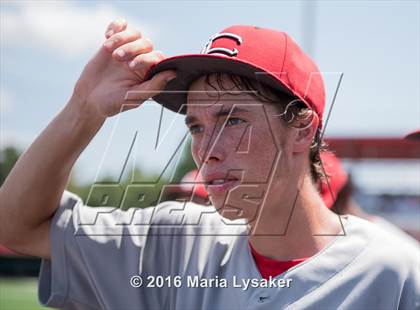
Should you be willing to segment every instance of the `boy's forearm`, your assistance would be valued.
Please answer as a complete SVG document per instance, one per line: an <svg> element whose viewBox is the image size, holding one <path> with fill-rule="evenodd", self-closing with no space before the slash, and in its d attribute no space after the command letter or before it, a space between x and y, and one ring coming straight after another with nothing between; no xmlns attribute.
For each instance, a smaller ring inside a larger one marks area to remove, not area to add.
<svg viewBox="0 0 420 310"><path fill-rule="evenodd" d="M4 239L12 238L24 230L30 231L49 219L57 208L62 194L67 184L72 167L79 156L102 125L105 119L97 116L98 113L91 113L84 109L84 103L73 97L60 113L56 116L19 159L0 190L0 236Z"/></svg>

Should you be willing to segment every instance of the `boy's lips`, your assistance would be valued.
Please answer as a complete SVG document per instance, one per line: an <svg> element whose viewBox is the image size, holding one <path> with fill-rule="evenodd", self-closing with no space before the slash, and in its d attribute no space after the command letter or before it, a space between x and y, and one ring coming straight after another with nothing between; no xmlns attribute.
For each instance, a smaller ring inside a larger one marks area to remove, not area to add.
<svg viewBox="0 0 420 310"><path fill-rule="evenodd" d="M213 184L208 184L207 189L208 192L213 193L219 193L227 191L231 189L240 184L239 180L224 180L223 183Z"/></svg>
<svg viewBox="0 0 420 310"><path fill-rule="evenodd" d="M207 191L211 192L212 193L218 193L227 191L241 183L240 182L239 179L233 176L217 173L219 174L216 174L208 175L204 178L207 185Z"/></svg>

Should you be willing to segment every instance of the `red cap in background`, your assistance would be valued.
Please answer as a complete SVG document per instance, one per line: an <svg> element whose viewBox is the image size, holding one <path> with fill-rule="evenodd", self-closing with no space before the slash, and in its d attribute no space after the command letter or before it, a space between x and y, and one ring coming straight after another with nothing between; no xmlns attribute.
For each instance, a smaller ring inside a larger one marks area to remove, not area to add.
<svg viewBox="0 0 420 310"><path fill-rule="evenodd" d="M337 197L340 192L346 184L348 180L348 175L342 165L340 161L333 153L327 152L321 152L321 158L322 164L327 178L322 180L321 185L320 194L326 206L331 209L334 204Z"/></svg>
<svg viewBox="0 0 420 310"><path fill-rule="evenodd" d="M196 169L189 172L182 178L180 186L181 190L186 193L190 193L194 195L194 196L198 196L204 198L208 198L208 194L203 183L201 176L198 170Z"/></svg>

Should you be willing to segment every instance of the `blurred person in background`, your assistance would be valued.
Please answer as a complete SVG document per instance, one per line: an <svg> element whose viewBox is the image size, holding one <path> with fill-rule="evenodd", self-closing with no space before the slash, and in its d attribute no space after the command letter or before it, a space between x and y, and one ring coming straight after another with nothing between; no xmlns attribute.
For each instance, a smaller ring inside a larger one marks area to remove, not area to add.
<svg viewBox="0 0 420 310"><path fill-rule="evenodd" d="M354 184L351 177L341 164L340 159L330 152L324 152L320 154L325 174L325 179L322 180L320 188L320 194L324 201L327 207L337 214L342 215L350 214L356 216L374 223L403 242L412 246L417 247L417 252L418 250L419 242L401 229L388 221L382 217L368 213L361 207L353 197L354 191ZM418 251L416 255L420 255Z"/></svg>
<svg viewBox="0 0 420 310"><path fill-rule="evenodd" d="M405 139L409 140L414 141L420 142L420 129L418 129L410 133L405 136Z"/></svg>

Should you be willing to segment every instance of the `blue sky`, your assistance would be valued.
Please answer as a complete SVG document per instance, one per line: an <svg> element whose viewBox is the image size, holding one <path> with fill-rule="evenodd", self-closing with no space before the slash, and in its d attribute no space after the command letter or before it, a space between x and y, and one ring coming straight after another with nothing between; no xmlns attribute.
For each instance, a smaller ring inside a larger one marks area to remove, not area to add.
<svg viewBox="0 0 420 310"><path fill-rule="evenodd" d="M1 1L1 57L0 62L1 86L1 146L12 143L24 148L33 140L67 101L74 85L84 65L102 42L104 30L109 22L118 17L124 17L154 41L156 47L168 56L184 53L199 52L211 35L232 24L250 24L286 31L312 56L324 74L327 91L327 110L340 75L344 74L343 79L326 133L327 136L400 136L420 126L420 6L418 1L317 1L315 5L305 1L94 1L87 2L21 1ZM140 163L145 170L160 171L169 159L185 133L183 118L170 112L164 113L163 142L158 149L154 150L160 107L152 102L146 106L110 119L76 164L75 174L80 180L92 182L99 176L107 174L119 174L126 152L113 150L128 150L135 131L139 134L134 163Z"/></svg>

